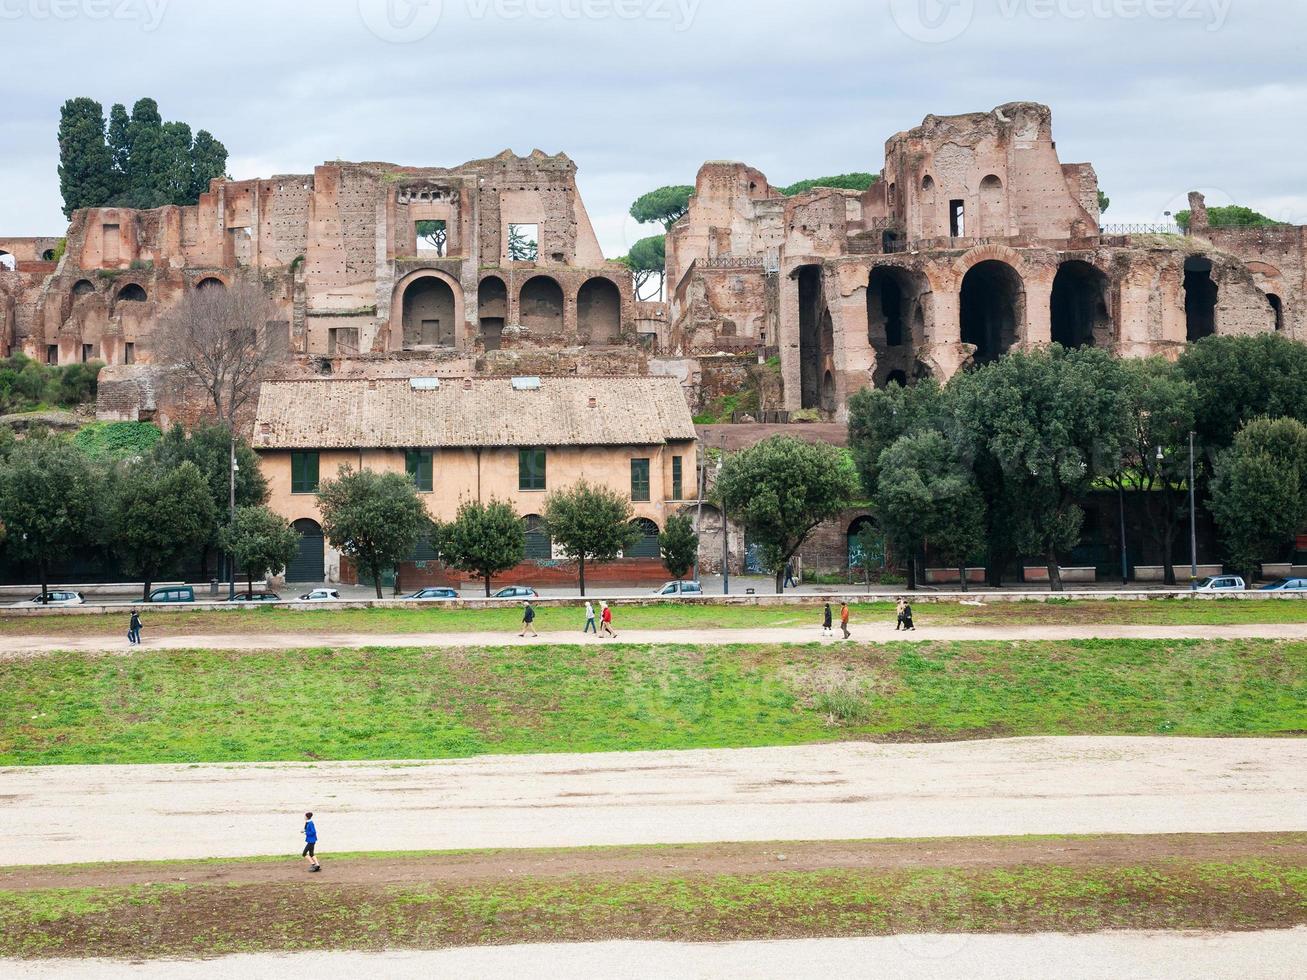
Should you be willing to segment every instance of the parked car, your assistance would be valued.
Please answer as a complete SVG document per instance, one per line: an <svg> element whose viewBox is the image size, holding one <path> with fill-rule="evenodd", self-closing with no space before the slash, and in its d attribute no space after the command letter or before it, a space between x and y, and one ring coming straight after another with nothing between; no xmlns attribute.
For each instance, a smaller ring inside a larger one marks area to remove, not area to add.
<svg viewBox="0 0 1307 980"><path fill-rule="evenodd" d="M189 586L169 586L152 590L146 601L150 603L193 603L195 599L193 587Z"/></svg>
<svg viewBox="0 0 1307 980"><path fill-rule="evenodd" d="M1245 582L1240 576L1226 575L1199 579L1194 586L1194 590L1204 592L1224 592L1243 591L1247 588Z"/></svg>
<svg viewBox="0 0 1307 980"><path fill-rule="evenodd" d="M1299 578L1281 578L1261 587L1261 591L1307 592L1307 579Z"/></svg>
<svg viewBox="0 0 1307 980"><path fill-rule="evenodd" d="M299 601L335 601L341 598L339 592L333 589L319 588L299 596Z"/></svg>
<svg viewBox="0 0 1307 980"><path fill-rule="evenodd" d="M233 602L271 602L280 601L281 597L276 593L269 591L244 591L238 592L226 601Z"/></svg>
<svg viewBox="0 0 1307 980"><path fill-rule="evenodd" d="M697 581L672 581L655 590L652 594L658 596L693 595L702 595L702 585Z"/></svg>
<svg viewBox="0 0 1307 980"><path fill-rule="evenodd" d="M513 586L502 588L493 594L491 598L500 599L517 599L521 600L538 598L538 593L533 588L524 586Z"/></svg>
<svg viewBox="0 0 1307 980"><path fill-rule="evenodd" d="M459 593L455 589L447 587L427 587L403 598L407 600L428 601L432 600L441 601L455 600L459 598Z"/></svg>
<svg viewBox="0 0 1307 980"><path fill-rule="evenodd" d="M50 590L47 592L39 594L30 600L17 603L14 605L23 607L40 606L72 606L84 604L84 596L79 592L68 590Z"/></svg>

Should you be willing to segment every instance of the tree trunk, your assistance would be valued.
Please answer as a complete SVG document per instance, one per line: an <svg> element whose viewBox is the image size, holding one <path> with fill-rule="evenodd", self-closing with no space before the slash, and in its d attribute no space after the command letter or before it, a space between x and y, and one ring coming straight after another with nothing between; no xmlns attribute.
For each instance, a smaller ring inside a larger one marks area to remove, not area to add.
<svg viewBox="0 0 1307 980"><path fill-rule="evenodd" d="M1163 539L1163 551L1164 585L1173 586L1177 585L1173 557L1174 535L1172 531L1168 530Z"/></svg>
<svg viewBox="0 0 1307 980"><path fill-rule="evenodd" d="M201 548L200 559L201 580L205 582L209 582L209 549L207 545Z"/></svg>
<svg viewBox="0 0 1307 980"><path fill-rule="evenodd" d="M151 589L152 581L150 577L146 576L143 581L143 586L142 601L148 601Z"/></svg>
<svg viewBox="0 0 1307 980"><path fill-rule="evenodd" d="M379 565L372 565L371 570L373 575L376 594L377 599L384 599Z"/></svg>
<svg viewBox="0 0 1307 980"><path fill-rule="evenodd" d="M48 593L48 566L46 560L43 559L38 562L41 584L41 601L42 605L48 605L49 600Z"/></svg>
<svg viewBox="0 0 1307 980"><path fill-rule="evenodd" d="M965 562L959 566L960 586L960 590L964 593L969 592L969 585L967 575L967 570Z"/></svg>
<svg viewBox="0 0 1307 980"><path fill-rule="evenodd" d="M584 597L586 595L585 580L585 561L583 555L578 560L579 587L580 595Z"/></svg>
<svg viewBox="0 0 1307 980"><path fill-rule="evenodd" d="M918 587L917 578L917 560L915 555L908 559L907 565L908 577L907 589L910 591L917 591Z"/></svg>
<svg viewBox="0 0 1307 980"><path fill-rule="evenodd" d="M1064 591L1064 587L1061 576L1060 569L1060 565L1054 549L1049 549L1047 556L1047 566L1050 584L1050 590L1059 593Z"/></svg>
<svg viewBox="0 0 1307 980"><path fill-rule="evenodd" d="M775 582L776 586L776 594L783 594L784 590L785 572L783 565L782 568L776 574Z"/></svg>
<svg viewBox="0 0 1307 980"><path fill-rule="evenodd" d="M484 577L485 596L490 598L491 592L491 576L488 572Z"/></svg>
<svg viewBox="0 0 1307 980"><path fill-rule="evenodd" d="M252 568L247 568L247 578L248 588L252 596L253 593L253 586L252 575L253 573Z"/></svg>

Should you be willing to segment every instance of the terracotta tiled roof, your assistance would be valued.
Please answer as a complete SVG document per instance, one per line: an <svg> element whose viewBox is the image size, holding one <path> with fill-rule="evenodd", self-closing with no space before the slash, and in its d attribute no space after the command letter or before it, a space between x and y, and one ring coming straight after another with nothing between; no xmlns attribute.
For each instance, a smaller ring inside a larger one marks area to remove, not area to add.
<svg viewBox="0 0 1307 980"><path fill-rule="evenodd" d="M694 440L696 432L679 382L669 377L538 378L538 390L522 390L509 379L440 379L438 388L426 389L408 379L327 379L268 381L261 386L253 442L254 448L367 448L601 445L658 445L670 440Z"/></svg>

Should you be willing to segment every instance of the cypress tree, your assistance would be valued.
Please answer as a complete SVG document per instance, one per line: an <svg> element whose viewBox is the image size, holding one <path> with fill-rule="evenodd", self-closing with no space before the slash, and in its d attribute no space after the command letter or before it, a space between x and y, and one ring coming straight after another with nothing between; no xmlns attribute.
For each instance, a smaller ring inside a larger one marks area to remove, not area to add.
<svg viewBox="0 0 1307 980"><path fill-rule="evenodd" d="M112 161L105 139L105 120L101 104L92 99L83 97L68 100L62 107L58 136L60 159L58 170L65 217L70 217L77 208L99 206L105 203L113 193Z"/></svg>

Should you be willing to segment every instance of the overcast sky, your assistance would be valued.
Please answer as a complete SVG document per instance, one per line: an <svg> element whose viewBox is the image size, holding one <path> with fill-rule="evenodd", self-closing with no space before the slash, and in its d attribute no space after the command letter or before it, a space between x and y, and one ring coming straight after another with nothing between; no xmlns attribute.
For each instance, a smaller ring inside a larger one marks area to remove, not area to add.
<svg viewBox="0 0 1307 980"><path fill-rule="evenodd" d="M4 66L0 116L0 236L63 233L56 171L58 106L68 97L91 96L105 105L154 96L164 116L212 131L230 150L229 171L237 179L309 171L323 160L379 160L446 167L503 150L567 152L578 164L580 187L605 252L614 257L652 229L637 226L625 213L632 199L659 184L690 183L704 159L740 159L762 169L775 184L852 170L880 171L885 139L927 115L983 110L1017 99L1051 104L1061 160L1093 163L1112 202L1107 222L1148 221L1183 206L1188 189L1206 190L1211 204L1241 202L1281 219L1307 223L1307 3L1297 0L543 0L0 0L0 47Z"/></svg>

